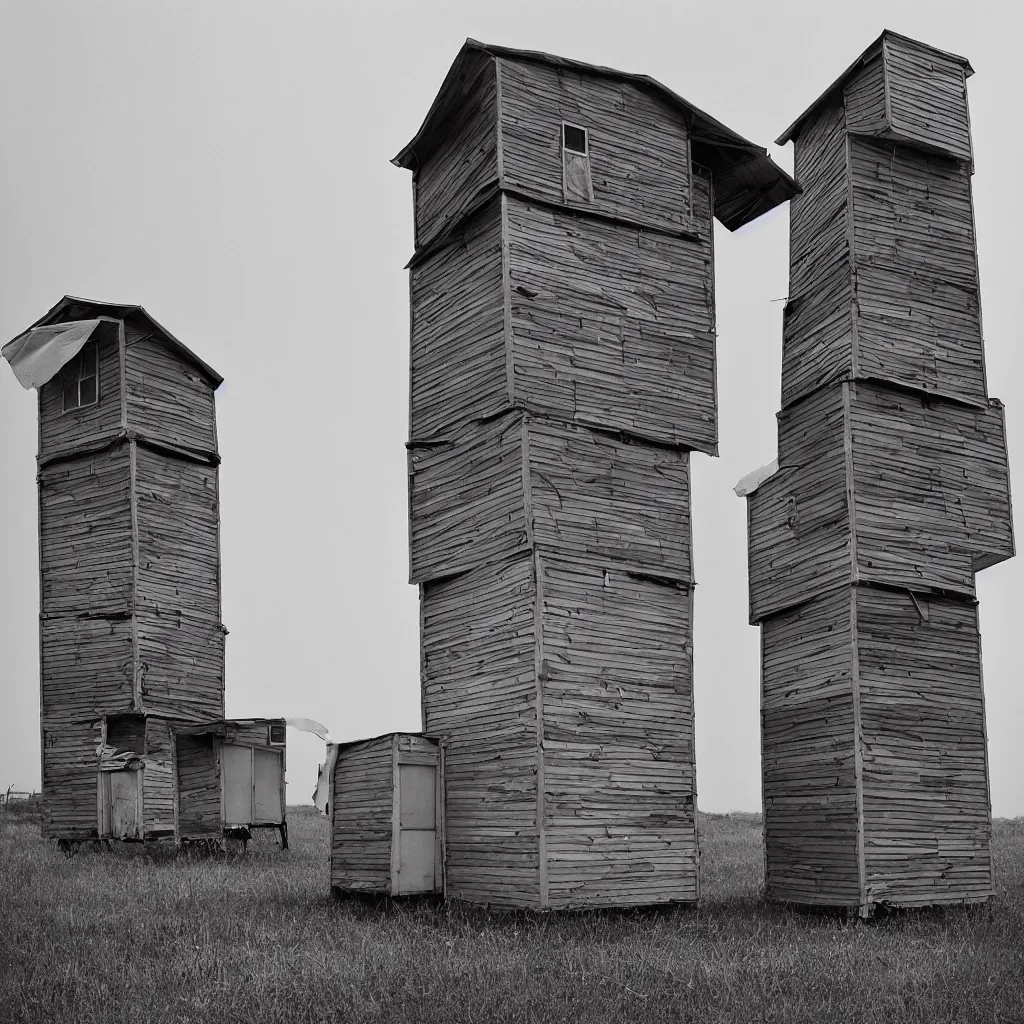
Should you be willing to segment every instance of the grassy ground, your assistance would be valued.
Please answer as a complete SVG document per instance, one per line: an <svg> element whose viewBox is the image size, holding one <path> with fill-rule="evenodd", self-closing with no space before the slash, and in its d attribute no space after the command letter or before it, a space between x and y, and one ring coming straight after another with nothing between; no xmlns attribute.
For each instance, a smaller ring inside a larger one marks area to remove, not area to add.
<svg viewBox="0 0 1024 1024"><path fill-rule="evenodd" d="M995 823L999 896L986 906L893 915L866 925L762 903L761 830L756 816L703 816L703 901L699 907L647 912L533 916L488 913L464 906L382 905L334 902L328 897L326 827L310 810L290 811L291 851L281 854L270 840L252 843L245 859L191 858L127 847L108 853L86 847L71 861L41 839L33 818L0 807L0 1021L141 1024L173 1022L501 1021L848 1022L1024 1022L1024 818Z"/></svg>

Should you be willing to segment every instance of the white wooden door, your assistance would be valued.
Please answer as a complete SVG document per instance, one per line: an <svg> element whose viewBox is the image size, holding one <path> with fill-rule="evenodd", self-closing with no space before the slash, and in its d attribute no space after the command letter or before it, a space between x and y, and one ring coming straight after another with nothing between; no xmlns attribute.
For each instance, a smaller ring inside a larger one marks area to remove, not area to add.
<svg viewBox="0 0 1024 1024"><path fill-rule="evenodd" d="M398 894L433 892L435 888L436 796L436 768L429 765L399 764L399 853Z"/></svg>
<svg viewBox="0 0 1024 1024"><path fill-rule="evenodd" d="M224 826L229 828L248 826L253 822L253 760L251 747L228 744L223 744L221 750L222 808Z"/></svg>
<svg viewBox="0 0 1024 1024"><path fill-rule="evenodd" d="M253 748L254 803L253 824L277 824L283 820L281 801L281 753L277 750Z"/></svg>

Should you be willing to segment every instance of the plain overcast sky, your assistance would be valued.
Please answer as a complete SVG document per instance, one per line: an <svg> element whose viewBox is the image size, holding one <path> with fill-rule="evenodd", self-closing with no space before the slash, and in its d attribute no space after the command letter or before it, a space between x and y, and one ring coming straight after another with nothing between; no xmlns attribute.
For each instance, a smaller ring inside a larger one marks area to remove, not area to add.
<svg viewBox="0 0 1024 1024"><path fill-rule="evenodd" d="M407 579L406 464L409 312L406 261L412 251L411 177L387 162L415 132L465 37L533 49L651 75L750 139L766 146L886 27L969 57L977 73L968 83L976 159L974 189L990 390L1005 401L1019 539L1024 536L1024 395L1020 101L1023 93L1017 4L861 2L853 5L654 2L389 3L63 2L0 0L0 342L16 335L66 293L142 305L226 378L217 395L221 466L223 582L228 715L306 716L321 720L341 740L419 726L417 594ZM760 807L757 630L747 624L745 506L730 489L740 476L775 456L780 384L781 312L788 279L788 211L784 206L733 235L715 225L721 458L692 457L696 590L695 669L699 803L707 811ZM5 364L0 378L0 789L39 786L35 392L23 391ZM1020 654L1024 558L982 572L979 577L993 810L996 815L1024 815L1024 683ZM323 745L289 732L289 802L308 801ZM770 148L782 166L792 169L792 146Z"/></svg>

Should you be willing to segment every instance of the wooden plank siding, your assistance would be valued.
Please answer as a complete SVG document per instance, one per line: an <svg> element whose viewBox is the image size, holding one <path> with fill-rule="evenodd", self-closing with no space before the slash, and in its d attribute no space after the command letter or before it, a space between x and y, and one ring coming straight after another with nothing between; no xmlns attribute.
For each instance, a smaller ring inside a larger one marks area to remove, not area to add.
<svg viewBox="0 0 1024 1024"><path fill-rule="evenodd" d="M827 106L808 121L795 145L794 158L795 173L804 190L790 202L790 288L783 319L782 405L784 409L821 386L849 375L853 357L853 343L851 259L848 235L848 185L845 172L846 156L846 128L842 105Z"/></svg>
<svg viewBox="0 0 1024 1024"><path fill-rule="evenodd" d="M145 766L143 770L143 816L145 839L171 835L175 832L174 789L175 785L171 722L148 715L145 720Z"/></svg>
<svg viewBox="0 0 1024 1024"><path fill-rule="evenodd" d="M98 749L102 733L102 720L98 718L73 720L63 715L49 716L44 713L41 721L42 759L42 833L44 838L87 838L97 833L98 777Z"/></svg>
<svg viewBox="0 0 1024 1024"><path fill-rule="evenodd" d="M178 809L176 823L176 836L186 839L221 838L222 832L220 777L217 752L213 736L209 734L194 735L178 734L175 738L175 782L177 789Z"/></svg>
<svg viewBox="0 0 1024 1024"><path fill-rule="evenodd" d="M133 593L131 498L131 479L128 446L120 445L100 452L42 467L39 474L41 613L44 617L78 613L87 608L91 615L127 615L131 609Z"/></svg>
<svg viewBox="0 0 1024 1024"><path fill-rule="evenodd" d="M414 174L415 243L418 250L425 247L460 219L488 186L496 184L498 179L497 147L498 142L496 61L493 57L479 53L468 60L465 75L460 84L458 96L452 98L453 108L449 127Z"/></svg>
<svg viewBox="0 0 1024 1024"><path fill-rule="evenodd" d="M168 347L142 318L130 318L125 321L126 360L125 365L128 428L145 439L205 456L215 456L218 452L213 387L201 371Z"/></svg>
<svg viewBox="0 0 1024 1024"><path fill-rule="evenodd" d="M499 65L501 104L502 185L507 189L560 205L567 204L563 193L562 124L566 122L587 129L589 162L593 191L593 200L577 203L592 211L670 231L689 230L691 173L688 129L684 114L650 91L635 84L541 63L500 60Z"/></svg>
<svg viewBox="0 0 1024 1024"><path fill-rule="evenodd" d="M766 892L769 898L800 903L857 906L861 903L857 840L858 830L850 603L850 587L839 587L830 593L766 619L761 626L762 660L762 758L766 860Z"/></svg>
<svg viewBox="0 0 1024 1024"><path fill-rule="evenodd" d="M446 430L470 420L502 413L509 406L505 356L506 342L503 289L501 200L496 198L459 227L461 231L410 268L411 334L410 438L417 442L446 436Z"/></svg>
<svg viewBox="0 0 1024 1024"><path fill-rule="evenodd" d="M972 163L972 149L964 67L962 62L945 53L905 37L889 35L883 43L890 112L888 129L892 136L922 147L932 147L966 163Z"/></svg>
<svg viewBox="0 0 1024 1024"><path fill-rule="evenodd" d="M691 662L690 589L685 585L658 582L622 571L542 558L538 562L541 579L542 662L544 802L548 907L644 905L697 899L697 853Z"/></svg>
<svg viewBox="0 0 1024 1024"><path fill-rule="evenodd" d="M863 745L864 829L867 901L906 905L981 899L992 895L991 825L986 764L984 706L982 690L980 639L975 602L915 596L899 591L859 588L855 589L860 701L860 733Z"/></svg>
<svg viewBox="0 0 1024 1024"><path fill-rule="evenodd" d="M779 415L779 471L748 497L750 610L752 623L831 589L841 582L861 582L974 595L976 569L1013 557L1014 545L1003 410L997 401L983 408L933 400L926 395L862 382L823 389ZM850 459L846 459L845 434L850 432Z"/></svg>
<svg viewBox="0 0 1024 1024"><path fill-rule="evenodd" d="M627 433L647 440L714 453L717 449L717 421L715 407L715 319L709 218L700 241L628 228L506 197L511 295L511 320L515 401L534 412Z"/></svg>
<svg viewBox="0 0 1024 1024"><path fill-rule="evenodd" d="M689 453L634 443L568 423L515 412L482 424L469 426L458 440L446 445L410 449L411 582L418 583L463 571L487 561L500 560L534 548L560 556L604 560L691 583L689 499Z"/></svg>
<svg viewBox="0 0 1024 1024"><path fill-rule="evenodd" d="M529 555L494 564L490 562L458 576L421 584L421 690L424 732L447 737L446 772L447 891L454 898L508 905L540 907L537 768L538 764L537 672L535 662L535 613L536 585L533 558Z"/></svg>
<svg viewBox="0 0 1024 1024"><path fill-rule="evenodd" d="M342 891L388 893L391 887L391 861L394 785L393 738L390 734L375 739L341 746L337 752L332 783L330 876L332 889Z"/></svg>

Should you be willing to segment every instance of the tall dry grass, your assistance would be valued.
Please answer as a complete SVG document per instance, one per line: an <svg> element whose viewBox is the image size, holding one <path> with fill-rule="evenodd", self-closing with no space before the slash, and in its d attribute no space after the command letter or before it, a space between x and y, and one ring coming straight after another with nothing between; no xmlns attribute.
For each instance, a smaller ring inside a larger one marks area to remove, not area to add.
<svg viewBox="0 0 1024 1024"><path fill-rule="evenodd" d="M291 851L280 853L269 838L253 843L244 859L191 858L160 850L121 847L111 852L85 847L70 861L42 839L33 817L0 808L0 1021L123 1024L179 1022L497 1021L846 1022L1024 1022L1024 819L995 823L999 894L988 906L896 914L866 925L766 904L761 900L762 848L757 816L702 816L702 905L650 912L531 915L491 914L472 906L333 902L328 896L326 823L308 810L290 810Z"/></svg>

